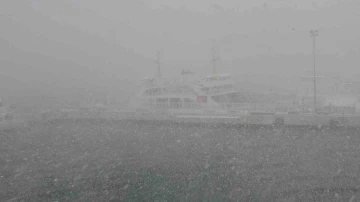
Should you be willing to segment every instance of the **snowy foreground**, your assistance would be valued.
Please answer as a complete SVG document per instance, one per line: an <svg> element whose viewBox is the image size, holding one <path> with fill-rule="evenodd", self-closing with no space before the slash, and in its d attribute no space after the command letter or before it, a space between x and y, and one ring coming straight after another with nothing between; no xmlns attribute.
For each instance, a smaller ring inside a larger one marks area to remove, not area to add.
<svg viewBox="0 0 360 202"><path fill-rule="evenodd" d="M360 201L360 195L360 145L360 132L355 130L337 129L336 131L299 128L274 129L270 128L249 128L196 126L160 124L130 123L121 122L111 123L85 121L81 122L64 121L58 123L35 125L30 127L3 130L0 134L0 201Z"/></svg>

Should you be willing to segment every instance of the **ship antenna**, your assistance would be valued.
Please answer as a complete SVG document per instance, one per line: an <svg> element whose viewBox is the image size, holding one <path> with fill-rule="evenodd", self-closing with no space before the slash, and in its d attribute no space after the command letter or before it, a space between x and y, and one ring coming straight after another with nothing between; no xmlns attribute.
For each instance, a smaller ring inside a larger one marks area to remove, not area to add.
<svg viewBox="0 0 360 202"><path fill-rule="evenodd" d="M157 77L162 77L160 63L160 51L158 51L157 54L157 60L155 62L158 66Z"/></svg>
<svg viewBox="0 0 360 202"><path fill-rule="evenodd" d="M216 61L219 60L220 60L220 58L216 56L215 48L213 46L212 51L213 54L212 55L213 71L214 76L216 73Z"/></svg>

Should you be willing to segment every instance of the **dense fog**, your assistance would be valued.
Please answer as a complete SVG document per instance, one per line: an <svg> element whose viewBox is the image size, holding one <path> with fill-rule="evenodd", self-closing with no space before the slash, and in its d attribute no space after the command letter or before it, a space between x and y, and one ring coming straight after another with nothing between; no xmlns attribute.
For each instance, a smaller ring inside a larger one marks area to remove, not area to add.
<svg viewBox="0 0 360 202"><path fill-rule="evenodd" d="M57 0L1 0L0 8L0 201L353 201L360 200L358 135L360 122L360 39L360 1L352 0L250 0L191 0ZM317 31L317 35L312 37L309 30ZM190 83L193 73L196 83Z"/></svg>
<svg viewBox="0 0 360 202"><path fill-rule="evenodd" d="M1 49L1 89L3 95L14 95L57 94L62 95L85 94L89 91L106 91L113 94L130 93L134 90L139 79L154 75L156 66L153 62L156 56L156 51L160 50L164 75L173 76L178 74L183 67L192 68L194 72L206 75L211 73L211 47L216 47L218 55L222 58L218 65L220 69L234 75L242 88L250 88L258 85L266 87L270 84L277 88L292 90L298 88L301 82L299 78L312 64L312 46L309 29L318 29L317 46L317 68L320 74L331 77L336 75L355 76L360 74L357 65L359 61L359 30L357 23L360 17L357 9L360 5L357 1L294 1L290 2L278 1L221 1L217 2L193 1L148 1L128 0L103 2L74 0L58 1L20 1L3 0L1 4L1 25L2 29L0 37Z"/></svg>

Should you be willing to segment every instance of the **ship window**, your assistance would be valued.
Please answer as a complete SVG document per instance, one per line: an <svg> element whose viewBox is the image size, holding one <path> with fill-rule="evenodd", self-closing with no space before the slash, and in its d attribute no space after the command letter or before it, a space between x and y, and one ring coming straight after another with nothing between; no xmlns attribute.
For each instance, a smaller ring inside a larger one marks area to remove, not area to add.
<svg viewBox="0 0 360 202"><path fill-rule="evenodd" d="M203 87L205 88L200 89L205 92L209 91L209 88L207 87Z"/></svg>
<svg viewBox="0 0 360 202"><path fill-rule="evenodd" d="M170 98L170 102L180 102L181 101L180 98Z"/></svg>
<svg viewBox="0 0 360 202"><path fill-rule="evenodd" d="M170 98L170 107L175 108L180 108L181 106L181 99L179 98Z"/></svg>
<svg viewBox="0 0 360 202"><path fill-rule="evenodd" d="M157 98L157 102L167 102L168 100L168 98Z"/></svg>
<svg viewBox="0 0 360 202"><path fill-rule="evenodd" d="M151 95L160 94L162 89L160 88L150 88L152 89L148 89L143 93L146 95Z"/></svg>
<svg viewBox="0 0 360 202"><path fill-rule="evenodd" d="M214 81L219 79L216 77L209 77L205 79L207 80L205 81Z"/></svg>
<svg viewBox="0 0 360 202"><path fill-rule="evenodd" d="M195 102L189 98L184 98L184 102L190 102L188 103L193 102Z"/></svg>

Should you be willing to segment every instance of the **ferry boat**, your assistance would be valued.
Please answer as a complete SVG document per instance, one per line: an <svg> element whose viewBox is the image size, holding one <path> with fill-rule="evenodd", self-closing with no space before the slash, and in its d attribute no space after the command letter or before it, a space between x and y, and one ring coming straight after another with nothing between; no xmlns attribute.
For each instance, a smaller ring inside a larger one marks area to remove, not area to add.
<svg viewBox="0 0 360 202"><path fill-rule="evenodd" d="M158 72L156 76L144 79L142 82L142 87L138 95L132 100L129 113L120 112L121 117L128 120L169 121L188 123L232 124L247 125L282 125L318 126L332 125L353 126L360 127L360 115L356 113L355 105L348 107L339 106L331 100L329 96L322 102L316 106L312 105L307 106L303 96L295 96L293 100L278 102L244 102L243 96L243 92L237 90L233 79L229 73L216 73L216 57L213 53L213 73L204 77L197 77L189 69L185 69L181 72L180 77L176 79L162 76L160 69L159 56L157 61L158 67ZM308 109L315 106L314 110Z"/></svg>
<svg viewBox="0 0 360 202"><path fill-rule="evenodd" d="M138 94L131 99L127 108L117 109L104 107L95 107L79 109L67 109L61 110L61 113L56 113L49 119L99 119L114 120L137 121L159 121L163 123L170 122L198 124L204 124L261 125L282 125L313 126L317 127L322 126L341 126L360 127L360 114L345 111L341 109L342 113L333 113L334 106L330 105L331 111L327 105L317 106L315 110L304 110L306 103L304 97L300 98L296 97L292 100L279 102L247 102L242 92L236 89L235 82L229 73L217 73L215 61L218 60L213 53L213 70L212 74L202 77L198 77L189 69L183 69L178 77L174 78L170 77L165 77L161 74L159 55L156 62L158 65L158 70L156 76L143 79L141 83L142 85Z"/></svg>
<svg viewBox="0 0 360 202"><path fill-rule="evenodd" d="M216 73L216 58L213 54L213 73L204 77L198 77L189 69L183 69L178 78L163 77L160 70L160 61L155 61L158 65L158 72L156 76L143 79L139 94L132 99L130 103L130 108L139 112L156 112L186 114L222 114L244 114L252 112L263 113L275 112L281 105L274 103L246 103L244 97L243 93L236 89L234 80L229 73Z"/></svg>

